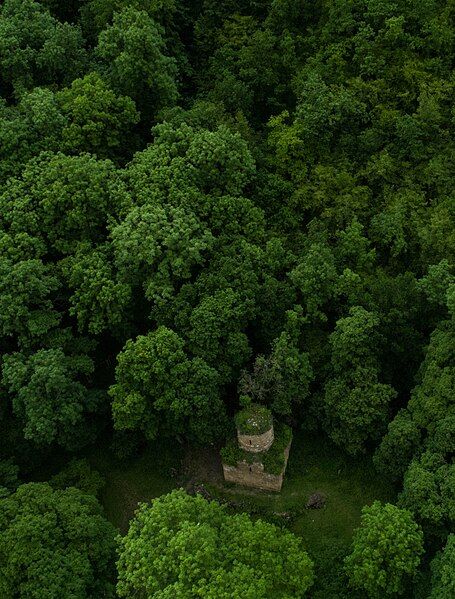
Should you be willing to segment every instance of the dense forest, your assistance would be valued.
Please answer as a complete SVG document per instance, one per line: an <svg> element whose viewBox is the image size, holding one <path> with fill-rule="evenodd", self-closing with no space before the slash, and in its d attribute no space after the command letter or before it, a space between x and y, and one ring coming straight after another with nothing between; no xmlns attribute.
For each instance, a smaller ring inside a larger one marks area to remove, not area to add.
<svg viewBox="0 0 455 599"><path fill-rule="evenodd" d="M423 599L455 598L455 1L444 0L3 0L0 7L0 590L1 599L97 599L118 597L152 599L330 599L396 597ZM350 542L316 553L284 523L177 489L140 505L124 534L109 521L99 496L102 478L85 457L92 446L123 460L135 460L147 448L170 447L212 447L216 453L233 430L233 414L248 400L264 405L299 434L331 443L350 458L370 461L378 479L393 485L393 499L366 504Z"/></svg>

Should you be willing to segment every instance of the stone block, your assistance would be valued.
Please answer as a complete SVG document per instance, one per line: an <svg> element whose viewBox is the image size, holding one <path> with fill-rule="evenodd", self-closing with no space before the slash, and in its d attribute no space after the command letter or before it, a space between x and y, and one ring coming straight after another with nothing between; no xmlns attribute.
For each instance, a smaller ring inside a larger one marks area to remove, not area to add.
<svg viewBox="0 0 455 599"><path fill-rule="evenodd" d="M241 434L238 430L237 433L238 441L240 448L246 451L254 453L259 453L267 451L272 445L274 440L274 430L272 426L269 430L262 434L258 435L253 435Z"/></svg>
<svg viewBox="0 0 455 599"><path fill-rule="evenodd" d="M289 443L284 452L285 460L284 466L282 472L278 475L272 474L265 471L264 466L261 461L256 461L251 464L244 460L238 462L236 466L232 466L223 464L223 470L225 481L266 491L281 491L283 480L287 464L291 443Z"/></svg>

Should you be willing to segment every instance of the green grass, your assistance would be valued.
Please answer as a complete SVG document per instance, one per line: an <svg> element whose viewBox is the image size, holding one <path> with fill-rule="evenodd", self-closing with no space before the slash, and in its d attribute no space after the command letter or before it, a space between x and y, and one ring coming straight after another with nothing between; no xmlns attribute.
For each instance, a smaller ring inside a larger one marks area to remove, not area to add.
<svg viewBox="0 0 455 599"><path fill-rule="evenodd" d="M354 528L358 526L362 507L376 499L393 502L395 490L376 473L368 457L350 458L323 437L317 437L298 432L294 437L284 483L281 493L264 493L214 481L212 476L204 480L204 465L199 464L197 482L204 482L213 496L234 503L239 509L272 518L282 513L289 513L293 516L289 524L290 530L303 537L307 549L316 552L332 540L338 544L350 542ZM178 486L181 481L172 476L172 470L180 471L182 451L176 444L168 446L162 445L151 447L140 456L129 460L118 460L104 445L91 450L88 456L90 463L106 478L106 485L101 497L107 516L114 525L125 532L139 502L146 501L165 493ZM326 506L319 510L304 509L309 496L318 490L327 496Z"/></svg>
<svg viewBox="0 0 455 599"><path fill-rule="evenodd" d="M178 470L182 453L177 445L173 450L166 448L150 447L138 457L127 460L118 460L106 447L102 446L91 451L87 457L94 468L98 470L105 479L106 483L100 498L103 505L108 519L123 533L127 532L129 521L133 516L139 502L145 502L169 492L177 486L175 478L171 474L171 468Z"/></svg>
<svg viewBox="0 0 455 599"><path fill-rule="evenodd" d="M269 512L271 516L283 513L289 513L293 516L290 526L291 530L304 538L305 546L317 551L332 539L338 543L350 542L354 528L358 527L362 507L378 499L385 501L393 501L395 494L393 487L382 479L375 471L369 458L349 458L326 439L299 433L294 435L287 471L281 493L262 493L234 487L210 487L215 496L236 502L247 511ZM318 490L327 496L326 506L320 510L305 509L305 505L310 495Z"/></svg>
<svg viewBox="0 0 455 599"><path fill-rule="evenodd" d="M347 591L347 582L342 577L343 557L348 550L353 531L359 524L362 507L378 499L385 501L394 501L395 490L376 473L369 457L350 458L323 437L295 431L288 465L281 493L267 493L227 484L222 480L217 448L193 449L186 453L182 475L183 451L181 445L161 443L150 447L138 457L120 461L112 452L107 440L83 454L107 481L101 497L107 517L122 533L126 532L139 502L148 501L188 482L203 483L213 497L226 501L232 511L246 511L257 517L288 526L293 532L302 537L304 545L315 562L317 570L317 580L311 595L316 599L356 599L360 596ZM62 468L68 457L61 455L58 460L50 461L40 473L41 479L46 480ZM319 510L304 509L310 495L318 490L327 496L326 506ZM290 514L290 519L283 518L282 513Z"/></svg>
<svg viewBox="0 0 455 599"><path fill-rule="evenodd" d="M327 504L322 510L305 510L295 522L293 526L293 531L304 537L308 545L316 546L329 537L350 541L353 531L359 524L362 507L378 499L382 501L394 501L396 491L378 475L369 458L353 459L346 456L326 441L300 437L294 447L289 463L289 476L285 482L281 501L299 504L303 494L305 498L315 491L321 491L327 495Z"/></svg>

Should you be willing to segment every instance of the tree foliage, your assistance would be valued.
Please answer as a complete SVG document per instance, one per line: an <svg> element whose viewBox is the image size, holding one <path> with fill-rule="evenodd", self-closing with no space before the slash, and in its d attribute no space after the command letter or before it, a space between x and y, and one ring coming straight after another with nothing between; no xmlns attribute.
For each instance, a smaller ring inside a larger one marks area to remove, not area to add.
<svg viewBox="0 0 455 599"><path fill-rule="evenodd" d="M121 542L118 565L119 577L117 588L120 597L128 597L135 593L158 597L181 596L195 597L199 595L214 599L238 596L264 598L272 595L279 598L304 597L313 580L312 563L298 539L291 534L261 520L253 521L246 515L229 516L224 509L214 502L207 503L201 496L191 497L181 491L175 491L154 501L151 505L143 504L138 511L127 534Z"/></svg>
<svg viewBox="0 0 455 599"><path fill-rule="evenodd" d="M75 153L86 152L95 154L100 158L108 158L119 154L123 145L124 136L132 135L132 128L140 119L134 103L130 97L115 94L97 73L93 72L80 79L75 79L68 88L63 89L56 94L56 100L62 114L67 120L67 125L62 129L61 149L68 153Z"/></svg>
<svg viewBox="0 0 455 599"><path fill-rule="evenodd" d="M87 154L69 157L61 153L46 153L41 154L27 164L20 178L10 178L0 197L0 205L2 217L6 230L15 233L25 233L44 241L49 251L64 254L72 253L81 241L101 242L106 234L106 228L109 215L116 212L125 198L122 187L113 164L109 160L101 161Z"/></svg>
<svg viewBox="0 0 455 599"><path fill-rule="evenodd" d="M326 415L332 440L344 446L348 452L355 453L365 448L365 444L369 438L377 439L381 432L382 423L386 420L389 406L396 393L390 385L378 382L378 362L375 354L380 338L378 334L379 317L359 306L350 308L349 316L339 320L334 331L330 337L332 352L332 365L333 377L326 382L324 399Z"/></svg>
<svg viewBox="0 0 455 599"><path fill-rule="evenodd" d="M443 551L438 554L431 563L432 577L432 590L429 599L448 599L455 593L455 535L451 534L448 538Z"/></svg>
<svg viewBox="0 0 455 599"><path fill-rule="evenodd" d="M154 439L159 431L169 434L185 434L197 441L211 441L218 432L224 416L223 407L218 395L218 373L199 358L190 358L186 352L184 342L175 332L164 327L160 327L146 336L139 336L135 341L129 340L118 357L118 364L116 370L116 384L110 388L110 394L113 399L113 410L114 424L117 429L138 429L143 430L148 439Z"/></svg>
<svg viewBox="0 0 455 599"><path fill-rule="evenodd" d="M139 11L127 5L121 11L114 14L112 22L100 34L95 52L100 61L101 71L115 90L137 101L141 110L146 110L148 115L154 115L157 110L165 106L172 106L178 98L177 79L177 68L175 60L167 54L162 27L157 23L144 11Z"/></svg>
<svg viewBox="0 0 455 599"><path fill-rule="evenodd" d="M345 559L346 569L352 585L365 591L370 598L379 597L385 594L392 596L404 592L407 579L416 573L423 551L423 535L421 530L412 518L411 512L400 509L391 504L383 505L377 501L370 506L363 508L362 514L361 525L354 535L352 553Z"/></svg>
<svg viewBox="0 0 455 599"><path fill-rule="evenodd" d="M113 436L118 455L167 442L221 443L246 395L295 428L328 437L349 454L374 463L379 475L394 480L398 509L409 509L425 534L425 558L415 583L415 595L430 594L430 562L434 559L433 593L451 593L443 549L454 530L455 346L455 219L454 0L350 0L223 0L4 0L0 7L0 443L0 497L14 496L21 479L32 481L40 464L54 465L53 453L65 451L56 484L94 490L96 483L81 461L64 468L63 460L80 459L82 447L95 441L106 447ZM317 572L333 572L314 593L340 596L400 592L414 566L395 559L371 566L376 582L365 575L358 549L349 574L360 588L349 590L340 549L322 554ZM205 596L296 596L301 590L276 588L265 574L254 578L243 560L234 580L231 568L197 590ZM187 553L201 556L196 529ZM182 561L181 577L171 583L186 585L191 578ZM175 596L181 589L161 585L160 596ZM36 582L23 596L44 596ZM88 587L85 596L102 596L105 591ZM394 535L386 549L394 557Z"/></svg>
<svg viewBox="0 0 455 599"><path fill-rule="evenodd" d="M95 390L88 390L81 381L82 377L90 374L93 370L93 362L85 355L67 355L59 348L53 349L42 349L30 355L22 353L13 353L4 357L2 370L4 383L13 397L12 402L14 412L24 423L24 437L40 444L51 444L55 441L64 446L78 445L81 440L81 435L84 422L84 412L94 411L98 400Z"/></svg>
<svg viewBox="0 0 455 599"><path fill-rule="evenodd" d="M239 390L241 394L250 396L253 400L269 404L273 411L278 414L291 414L294 406L303 404L309 393L309 387L313 374L307 353L300 352L287 332L283 332L273 343L271 355L267 356L260 355L256 359L251 373L244 371L239 382Z"/></svg>
<svg viewBox="0 0 455 599"><path fill-rule="evenodd" d="M0 74L5 84L10 85L15 95L19 96L25 91L37 85L59 84L70 82L83 71L86 63L86 53L80 29L76 26L59 22L39 3L32 0L5 0L0 10Z"/></svg>
<svg viewBox="0 0 455 599"><path fill-rule="evenodd" d="M5 599L32 597L55 599L75 597L81 599L91 596L114 597L112 561L115 553L114 528L105 518L95 497L83 493L77 489L53 490L47 483L30 483L21 486L7 498L0 499L0 562L2 566L0 574L0 590Z"/></svg>

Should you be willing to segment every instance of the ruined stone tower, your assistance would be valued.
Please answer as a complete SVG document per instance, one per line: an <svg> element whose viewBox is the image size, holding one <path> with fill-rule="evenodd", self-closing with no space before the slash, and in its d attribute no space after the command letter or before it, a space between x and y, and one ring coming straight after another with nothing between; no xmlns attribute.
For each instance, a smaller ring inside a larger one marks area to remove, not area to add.
<svg viewBox="0 0 455 599"><path fill-rule="evenodd" d="M273 443L274 439L274 433L273 422L272 422L269 429L262 433L255 434L251 433L242 434L241 429L237 428L237 436L239 447L246 451L254 453L259 453L267 451Z"/></svg>
<svg viewBox="0 0 455 599"><path fill-rule="evenodd" d="M236 414L237 439L231 440L221 452L222 457L224 477L226 481L259 489L277 491L281 490L284 474L286 468L292 437L291 430L283 424L277 424L277 433L275 433L272 415L268 409L258 404L252 404Z"/></svg>

